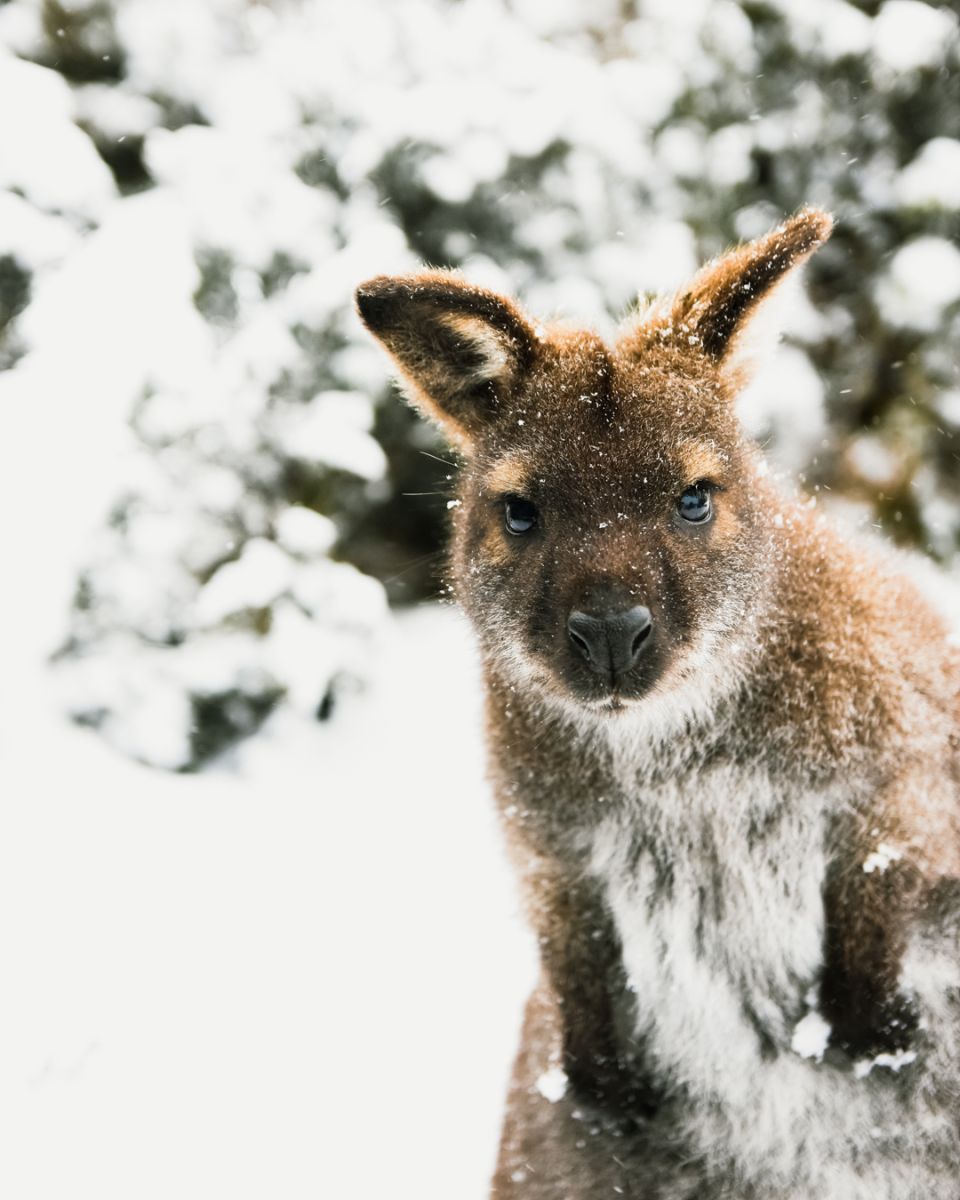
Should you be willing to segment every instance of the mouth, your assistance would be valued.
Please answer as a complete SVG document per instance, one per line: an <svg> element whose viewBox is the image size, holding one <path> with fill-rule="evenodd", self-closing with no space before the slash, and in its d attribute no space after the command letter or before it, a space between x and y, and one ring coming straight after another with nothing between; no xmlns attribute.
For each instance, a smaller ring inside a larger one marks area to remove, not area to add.
<svg viewBox="0 0 960 1200"><path fill-rule="evenodd" d="M651 695L663 673L662 664L649 663L642 672L634 671L627 675L615 677L601 677L596 674L586 675L579 671L573 675L567 673L563 681L566 690L587 709L604 715L615 716L631 710Z"/></svg>
<svg viewBox="0 0 960 1200"><path fill-rule="evenodd" d="M652 654L628 672L599 672L589 669L577 658L565 655L559 659L537 647L524 656L523 661L529 677L533 677L544 690L604 719L614 719L634 710L655 691L668 666L667 656L660 652Z"/></svg>
<svg viewBox="0 0 960 1200"><path fill-rule="evenodd" d="M614 688L602 695L585 696L581 694L574 693L575 698L583 708L605 719L615 719L636 709L639 704L648 697L651 688L647 687L634 694Z"/></svg>

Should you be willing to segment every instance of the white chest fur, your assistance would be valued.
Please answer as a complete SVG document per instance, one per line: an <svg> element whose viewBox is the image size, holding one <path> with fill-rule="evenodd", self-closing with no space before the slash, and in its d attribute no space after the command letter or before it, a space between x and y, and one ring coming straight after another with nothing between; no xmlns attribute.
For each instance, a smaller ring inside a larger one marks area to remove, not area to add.
<svg viewBox="0 0 960 1200"><path fill-rule="evenodd" d="M718 770L691 795L675 784L664 785L638 799L634 813L605 822L593 840L592 868L601 881L622 942L627 978L636 995L638 1031L676 1082L732 1103L750 1086L748 1078L775 1046L789 1047L793 1026L804 1013L803 996L817 978L822 952L824 859L823 804L815 797L799 797L787 805L766 781L748 780L728 770Z"/></svg>
<svg viewBox="0 0 960 1200"><path fill-rule="evenodd" d="M638 796L634 808L603 823L593 836L591 870L602 884L622 945L625 972L635 1000L637 1037L658 1072L681 1099L676 1116L688 1141L705 1160L742 1178L831 1200L953 1195L940 1153L930 1149L944 1134L944 1120L926 1108L909 1082L878 1069L865 1079L798 1054L790 1047L795 1027L807 1010L806 997L822 966L825 798L807 795L783 795L769 782L725 768L698 779L694 791L669 783Z"/></svg>

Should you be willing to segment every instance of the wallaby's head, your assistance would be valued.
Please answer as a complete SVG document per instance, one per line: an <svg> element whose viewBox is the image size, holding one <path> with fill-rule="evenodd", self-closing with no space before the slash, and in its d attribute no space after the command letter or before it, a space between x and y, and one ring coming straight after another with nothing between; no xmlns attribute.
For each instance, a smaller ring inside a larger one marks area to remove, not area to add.
<svg viewBox="0 0 960 1200"><path fill-rule="evenodd" d="M826 214L807 208L773 232L708 264L674 299L649 306L611 346L589 332L541 328L509 300L441 272L374 278L356 291L360 316L391 354L411 400L440 425L465 456L460 506L455 510L454 577L460 598L478 627L489 663L509 678L518 676L559 698L599 710L614 710L689 677L725 640L734 642L762 588L776 535L777 505L734 418L734 400L743 382L742 332L773 287L827 238L832 223Z"/></svg>

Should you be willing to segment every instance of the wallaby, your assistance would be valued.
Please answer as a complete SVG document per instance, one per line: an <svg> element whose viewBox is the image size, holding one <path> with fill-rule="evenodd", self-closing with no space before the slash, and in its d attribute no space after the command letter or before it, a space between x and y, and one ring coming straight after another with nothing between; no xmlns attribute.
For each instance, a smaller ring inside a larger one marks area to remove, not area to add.
<svg viewBox="0 0 960 1200"><path fill-rule="evenodd" d="M829 237L830 216L805 208L772 232L709 263L675 298L646 305L611 346L592 333L535 324L511 301L439 270L370 280L356 292L361 318L391 354L411 401L437 422L463 454L461 503L453 509L452 581L479 635L486 686L490 767L506 833L540 947L542 979L528 1005L492 1191L497 1200L715 1200L956 1200L960 1195L960 658L941 619L900 570L894 554L841 537L810 502L783 496L735 420L734 401L747 376L744 332L777 283Z"/></svg>

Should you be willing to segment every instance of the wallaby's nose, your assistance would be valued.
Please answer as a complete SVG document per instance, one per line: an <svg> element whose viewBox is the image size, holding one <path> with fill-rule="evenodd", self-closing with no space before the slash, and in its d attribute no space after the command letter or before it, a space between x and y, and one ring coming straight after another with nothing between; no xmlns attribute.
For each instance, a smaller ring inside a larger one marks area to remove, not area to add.
<svg viewBox="0 0 960 1200"><path fill-rule="evenodd" d="M596 615L574 610L568 618L567 627L571 643L593 670L601 674L616 677L624 674L634 666L648 643L652 628L652 618L649 610L643 606L635 606L625 611L601 615Z"/></svg>

